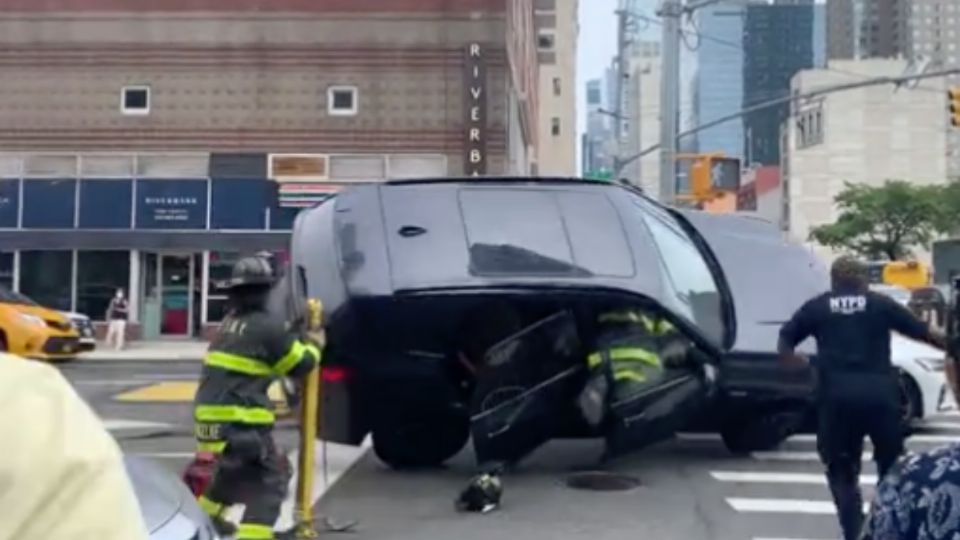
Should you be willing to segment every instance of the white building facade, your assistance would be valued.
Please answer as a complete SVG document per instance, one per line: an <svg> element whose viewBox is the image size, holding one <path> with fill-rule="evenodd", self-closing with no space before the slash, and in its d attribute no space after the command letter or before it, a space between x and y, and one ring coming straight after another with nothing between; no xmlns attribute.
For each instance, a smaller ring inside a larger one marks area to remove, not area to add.
<svg viewBox="0 0 960 540"><path fill-rule="evenodd" d="M910 18L912 56L930 60L935 69L960 67L960 0L913 0ZM960 178L960 129L952 127L947 123L946 128L948 135L947 164L950 178ZM952 76L947 79L950 86L960 87L960 76Z"/></svg>
<svg viewBox="0 0 960 540"><path fill-rule="evenodd" d="M576 115L577 47L579 30L578 21L578 0L535 0L535 21L538 33L539 79L539 98L538 174L549 176L577 176L577 157L576 153L577 135Z"/></svg>
<svg viewBox="0 0 960 540"><path fill-rule="evenodd" d="M924 89L911 90L877 86L828 94L814 100L794 104L790 118L784 126L783 157L781 168L784 193L784 224L790 236L800 241L808 242L810 230L819 225L833 223L839 215L833 200L843 190L846 182L881 186L886 179L900 179L923 185L947 182L946 151L947 116L944 112L944 99L935 97L930 88L946 89L942 82L927 82ZM792 92L802 93L827 86L850 82L852 74L860 74L863 78L900 75L906 67L906 60L831 61L827 70L806 70L797 74L792 81ZM810 243L815 250L828 258L834 255L831 251Z"/></svg>
<svg viewBox="0 0 960 540"><path fill-rule="evenodd" d="M629 78L627 82L629 89L628 94L631 98L628 102L624 116L628 119L628 129L624 136L625 156L633 156L639 154L642 150L658 143L660 136L660 91L662 67L659 43L651 41L640 41L635 45L634 54L630 62ZM659 198L659 151L654 151L644 156L625 167L621 176L640 187L652 197Z"/></svg>

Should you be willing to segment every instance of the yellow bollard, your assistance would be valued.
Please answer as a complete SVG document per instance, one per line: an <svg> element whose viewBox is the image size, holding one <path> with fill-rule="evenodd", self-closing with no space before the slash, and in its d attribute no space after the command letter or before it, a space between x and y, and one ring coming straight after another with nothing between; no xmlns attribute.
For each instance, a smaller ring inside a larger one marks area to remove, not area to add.
<svg viewBox="0 0 960 540"><path fill-rule="evenodd" d="M316 538L318 534L314 526L313 505L313 496L314 464L320 385L320 364L310 372L305 381L301 403L299 463L299 472L297 485L296 504L297 538ZM309 299L307 304L308 314L307 333L318 333L322 331L323 321L323 310L321 302L316 299Z"/></svg>

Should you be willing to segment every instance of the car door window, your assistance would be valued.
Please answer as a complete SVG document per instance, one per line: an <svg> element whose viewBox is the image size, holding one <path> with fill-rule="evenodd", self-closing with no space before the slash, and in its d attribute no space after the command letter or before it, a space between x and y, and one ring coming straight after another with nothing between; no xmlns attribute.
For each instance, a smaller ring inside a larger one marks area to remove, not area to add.
<svg viewBox="0 0 960 540"><path fill-rule="evenodd" d="M724 335L724 325L720 291L712 271L699 247L677 221L667 213L648 205L642 205L643 211L642 215L659 252L666 285L669 290L666 296L670 308L683 315L696 324L706 336L718 343L722 342Z"/></svg>

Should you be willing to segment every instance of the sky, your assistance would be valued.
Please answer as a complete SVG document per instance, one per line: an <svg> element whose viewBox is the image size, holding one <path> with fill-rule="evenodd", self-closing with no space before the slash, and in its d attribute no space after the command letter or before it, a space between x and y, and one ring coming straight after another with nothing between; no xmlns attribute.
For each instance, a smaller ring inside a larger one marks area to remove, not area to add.
<svg viewBox="0 0 960 540"><path fill-rule="evenodd" d="M579 25L577 83L578 134L583 132L586 124L585 101L585 81L603 76L605 70L616 52L616 18L614 14L618 0L579 0ZM654 0L642 0L643 4Z"/></svg>

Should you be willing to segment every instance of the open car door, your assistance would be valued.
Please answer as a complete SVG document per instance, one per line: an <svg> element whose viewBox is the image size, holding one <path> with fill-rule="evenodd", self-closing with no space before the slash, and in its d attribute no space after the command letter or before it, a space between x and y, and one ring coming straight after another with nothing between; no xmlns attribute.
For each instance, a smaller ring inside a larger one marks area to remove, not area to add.
<svg viewBox="0 0 960 540"><path fill-rule="evenodd" d="M471 405L471 431L478 462L516 462L563 430L564 423L570 421L575 397L585 379L586 371L584 350L579 337L575 320L570 312L564 310L534 324L493 346L487 351L483 370L478 376L478 383Z"/></svg>

